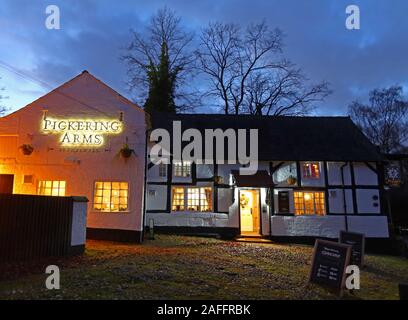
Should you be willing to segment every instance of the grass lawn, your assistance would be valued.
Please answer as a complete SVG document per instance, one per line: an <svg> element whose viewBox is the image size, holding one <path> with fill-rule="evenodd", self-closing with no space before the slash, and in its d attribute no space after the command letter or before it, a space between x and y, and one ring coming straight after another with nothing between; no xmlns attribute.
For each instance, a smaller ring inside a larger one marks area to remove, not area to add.
<svg viewBox="0 0 408 320"><path fill-rule="evenodd" d="M324 288L307 283L313 247L304 245L290 245L243 243L206 238L160 235L156 235L156 240L147 241L142 245L134 245L97 241L88 241L85 255L69 258L50 259L28 264L0 265L0 299L339 299L336 295ZM366 255L366 267L361 271L361 289L352 294L346 293L343 299L398 299L398 282L408 282L408 259L388 256ZM61 290L45 290L45 267L50 264L59 265L61 272Z"/></svg>

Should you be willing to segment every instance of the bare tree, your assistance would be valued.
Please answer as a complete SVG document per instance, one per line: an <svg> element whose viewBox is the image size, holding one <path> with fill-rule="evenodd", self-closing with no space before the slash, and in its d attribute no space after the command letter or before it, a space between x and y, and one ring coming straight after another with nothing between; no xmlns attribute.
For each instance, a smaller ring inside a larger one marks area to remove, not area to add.
<svg viewBox="0 0 408 320"><path fill-rule="evenodd" d="M311 102L323 99L330 93L327 83L323 83L309 87L304 84L307 80L300 70L287 60L282 58L283 36L279 29L271 30L265 22L249 25L244 31L236 24L217 23L211 23L202 31L200 47L196 54L201 70L209 76L211 88L207 94L222 100L224 114L232 113L237 114L241 113L287 115L292 114L303 114L309 111Z"/></svg>
<svg viewBox="0 0 408 320"><path fill-rule="evenodd" d="M408 140L408 100L404 100L402 87L398 86L393 86L389 88L372 90L369 95L369 100L368 104L363 104L355 100L349 107L349 113L353 120L373 143L379 146L380 150L385 153L398 152L404 149Z"/></svg>
<svg viewBox="0 0 408 320"><path fill-rule="evenodd" d="M247 84L247 91L245 104L243 105L245 111L251 114L262 115L270 115L279 116L283 115L288 116L299 116L308 114L313 108L312 103L321 100L330 93L327 83L324 82L316 85L306 86L305 84L308 80L302 73L300 69L297 69L289 64L287 68L270 73L266 73L258 72L251 76Z"/></svg>
<svg viewBox="0 0 408 320"><path fill-rule="evenodd" d="M126 53L122 58L127 63L128 69L128 84L131 90L135 92L139 103L143 104L146 99L149 88L149 72L155 67L159 66L162 53L163 46L166 46L169 62L169 74L174 75L176 84L174 96L178 103L178 110L190 107L193 103L192 99L195 95L190 92L184 91L186 81L190 79L194 65L194 55L190 49L190 46L193 39L193 34L186 32L181 25L181 19L171 10L165 7L157 12L151 19L147 29L142 33L132 30L132 34L133 38L128 48Z"/></svg>

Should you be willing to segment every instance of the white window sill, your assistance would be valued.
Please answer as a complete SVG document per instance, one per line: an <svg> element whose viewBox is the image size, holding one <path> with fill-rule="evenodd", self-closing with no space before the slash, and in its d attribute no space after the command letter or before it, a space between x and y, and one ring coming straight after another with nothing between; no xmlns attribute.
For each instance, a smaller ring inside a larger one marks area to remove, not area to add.
<svg viewBox="0 0 408 320"><path fill-rule="evenodd" d="M327 215L328 214L323 215L311 214L305 215L307 214L303 215L298 215L294 214L294 217L326 217Z"/></svg>
<svg viewBox="0 0 408 320"><path fill-rule="evenodd" d="M218 213L211 211L211 212L191 211L171 211L170 214L174 216L184 216L201 218L218 217L228 217L228 214L224 213Z"/></svg>
<svg viewBox="0 0 408 320"><path fill-rule="evenodd" d="M129 210L125 211L105 211L91 210L90 213L101 214L129 214L130 212Z"/></svg>

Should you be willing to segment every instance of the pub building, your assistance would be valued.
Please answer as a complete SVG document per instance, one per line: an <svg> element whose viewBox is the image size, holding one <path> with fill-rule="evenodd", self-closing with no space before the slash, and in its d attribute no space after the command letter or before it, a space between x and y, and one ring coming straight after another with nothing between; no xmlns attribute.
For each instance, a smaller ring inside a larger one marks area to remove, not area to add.
<svg viewBox="0 0 408 320"><path fill-rule="evenodd" d="M383 196L383 157L373 145L348 117L285 117L211 114L182 114L170 116L152 115L152 129L164 128L172 133L174 121L180 122L182 131L197 128L204 136L207 129L231 129L258 128L258 171L253 175L241 175L239 171L240 165L227 163L221 164L205 164L173 159L172 164L148 163L146 207L146 221L153 221L156 229L164 232L196 234L216 234L226 237L248 236L287 240L297 238L338 238L341 229L365 234L366 238L389 238L387 210ZM228 145L235 142L228 141Z"/></svg>
<svg viewBox="0 0 408 320"><path fill-rule="evenodd" d="M28 194L54 196L86 196L88 200L87 238L140 242L142 238L143 198L144 194L145 146L146 129L145 112L139 107L119 94L86 71L23 108L0 119L0 193Z"/></svg>
<svg viewBox="0 0 408 320"><path fill-rule="evenodd" d="M383 157L348 117L284 117L210 114L148 115L140 108L85 71L83 73L23 108L0 119L0 193L6 193L57 196L86 196L88 200L87 238L139 242L143 240L143 229L153 225L160 232L219 235L231 238L243 236L274 238L316 237L338 238L340 229L364 233L367 238L388 238L387 210L383 199ZM149 135L155 128L167 129L171 136L174 121L180 121L182 130L193 128L203 133L207 129L258 129L258 169L254 175L240 175L240 164L204 164L174 159L170 149L171 164L153 164L148 154L153 145Z"/></svg>

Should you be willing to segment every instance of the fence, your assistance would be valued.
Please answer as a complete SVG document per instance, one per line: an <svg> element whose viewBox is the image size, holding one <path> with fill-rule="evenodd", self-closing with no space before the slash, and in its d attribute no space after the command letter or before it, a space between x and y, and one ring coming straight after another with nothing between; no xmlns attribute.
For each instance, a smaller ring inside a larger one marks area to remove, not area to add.
<svg viewBox="0 0 408 320"><path fill-rule="evenodd" d="M79 252L83 251L85 243L86 221L86 198L74 197L59 197L24 195L20 195L0 194L0 262L13 261L30 260L41 257L54 256L62 256L70 254L75 251ZM78 233L83 241L73 240L73 236L78 238ZM80 205L75 204L77 201ZM73 242L76 242L73 247Z"/></svg>

